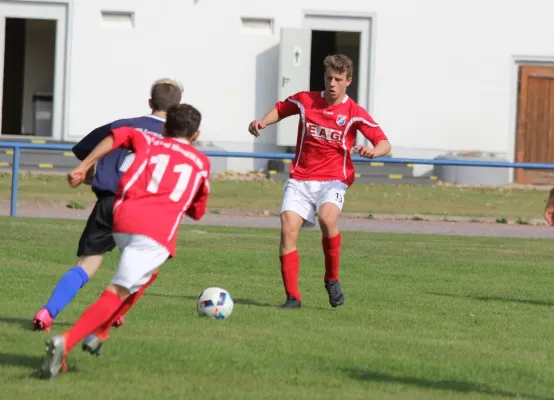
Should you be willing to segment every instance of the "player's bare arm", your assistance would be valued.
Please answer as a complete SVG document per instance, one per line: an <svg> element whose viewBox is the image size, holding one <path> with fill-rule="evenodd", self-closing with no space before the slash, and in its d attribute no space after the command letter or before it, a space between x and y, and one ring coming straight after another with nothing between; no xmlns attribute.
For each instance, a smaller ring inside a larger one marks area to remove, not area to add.
<svg viewBox="0 0 554 400"><path fill-rule="evenodd" d="M551 189L545 210L544 216L546 221L550 226L554 226L554 188L552 189Z"/></svg>
<svg viewBox="0 0 554 400"><path fill-rule="evenodd" d="M280 121L281 119L279 116L278 110L275 108L270 109L264 116L262 120L255 120L251 122L248 129L251 134L256 137L260 136L260 131L268 126L276 123Z"/></svg>
<svg viewBox="0 0 554 400"><path fill-rule="evenodd" d="M102 157L107 154L113 149L114 139L113 134L110 134L98 144L92 152L74 169L68 174L68 181L71 187L75 188L85 181L89 172L94 166L97 161Z"/></svg>
<svg viewBox="0 0 554 400"><path fill-rule="evenodd" d="M364 145L359 145L354 147L354 150L359 153L360 156L366 158L370 159L377 158L381 157L387 154L391 151L391 143L387 140L381 140L374 148Z"/></svg>
<svg viewBox="0 0 554 400"><path fill-rule="evenodd" d="M93 165L87 172L83 183L87 185L92 185L93 177L94 179L95 170L95 166Z"/></svg>

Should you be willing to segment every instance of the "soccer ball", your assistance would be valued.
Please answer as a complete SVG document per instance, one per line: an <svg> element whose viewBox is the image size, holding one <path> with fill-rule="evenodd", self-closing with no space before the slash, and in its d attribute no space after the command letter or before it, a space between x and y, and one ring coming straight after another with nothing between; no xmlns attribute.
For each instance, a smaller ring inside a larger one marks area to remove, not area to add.
<svg viewBox="0 0 554 400"><path fill-rule="evenodd" d="M224 289L216 287L211 287L206 289L198 296L197 303L197 310L200 316L204 316L216 319L223 319L229 317L233 310L234 302L229 293L229 292Z"/></svg>

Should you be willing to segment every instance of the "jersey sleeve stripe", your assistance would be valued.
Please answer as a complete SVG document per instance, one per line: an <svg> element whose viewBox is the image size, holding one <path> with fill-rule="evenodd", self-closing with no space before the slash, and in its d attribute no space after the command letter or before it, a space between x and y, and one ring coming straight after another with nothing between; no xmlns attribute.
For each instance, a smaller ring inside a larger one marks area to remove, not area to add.
<svg viewBox="0 0 554 400"><path fill-rule="evenodd" d="M352 117L346 126L343 137L342 146L344 150L344 154L343 169L344 176L346 179L346 168L347 154L348 152L345 141L349 131L353 125L357 122L360 122L371 127L377 127L380 125L373 123L372 123L365 119L361 117Z"/></svg>
<svg viewBox="0 0 554 400"><path fill-rule="evenodd" d="M121 203L125 198L126 193L136 182L142 173L145 169L147 165L147 160L145 160L140 166L133 176L131 178L127 184L124 187L121 194L121 197L115 202L114 207L114 211Z"/></svg>
<svg viewBox="0 0 554 400"><path fill-rule="evenodd" d="M114 211L122 202L125 198L126 193L136 182L145 169L147 165L148 160L145 160L140 166L137 171L133 175L129 181L124 187L122 191L121 196L114 204ZM139 130L135 130L140 133L145 140L148 146L152 143L154 137L146 134ZM134 161L135 156L133 152L133 160Z"/></svg>
<svg viewBox="0 0 554 400"><path fill-rule="evenodd" d="M379 127L379 125L375 123L372 123L367 120L363 118L354 118L356 119L360 122L361 122L371 127Z"/></svg>
<svg viewBox="0 0 554 400"><path fill-rule="evenodd" d="M304 107L299 101L288 98L287 100L291 102L297 106L300 112L300 116L302 125L302 130L299 149L298 152L298 158L295 163L295 167L291 170L292 173L296 169L296 165L298 165L298 162L302 154L302 149L305 135L306 131L306 122L305 109Z"/></svg>

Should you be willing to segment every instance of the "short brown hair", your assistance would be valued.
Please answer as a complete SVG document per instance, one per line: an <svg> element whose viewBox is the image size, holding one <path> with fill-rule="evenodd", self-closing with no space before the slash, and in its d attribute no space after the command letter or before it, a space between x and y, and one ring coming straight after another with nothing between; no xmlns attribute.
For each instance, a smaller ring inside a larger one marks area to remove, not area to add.
<svg viewBox="0 0 554 400"><path fill-rule="evenodd" d="M181 100L182 90L181 86L177 82L170 79L164 79L166 78L155 81L151 88L151 100L153 111L167 111L171 105L179 104Z"/></svg>
<svg viewBox="0 0 554 400"><path fill-rule="evenodd" d="M201 113L194 107L188 104L179 104L170 106L167 111L166 126L166 134L170 137L191 137L198 131L201 120Z"/></svg>
<svg viewBox="0 0 554 400"><path fill-rule="evenodd" d="M338 54L334 55L330 55L326 57L323 63L325 69L329 68L334 70L341 74L346 73L347 78L351 78L353 73L353 63L351 59L347 56L342 54Z"/></svg>

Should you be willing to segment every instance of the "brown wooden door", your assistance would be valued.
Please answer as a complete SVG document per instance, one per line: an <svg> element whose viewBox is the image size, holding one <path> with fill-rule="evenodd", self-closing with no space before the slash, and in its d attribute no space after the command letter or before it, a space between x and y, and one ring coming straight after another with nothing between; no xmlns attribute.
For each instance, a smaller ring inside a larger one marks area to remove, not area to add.
<svg viewBox="0 0 554 400"><path fill-rule="evenodd" d="M516 162L543 163L554 163L554 66L521 66L519 72L518 114L517 119L516 148ZM515 179L517 183L528 184L554 184L554 170L539 170L515 169Z"/></svg>

